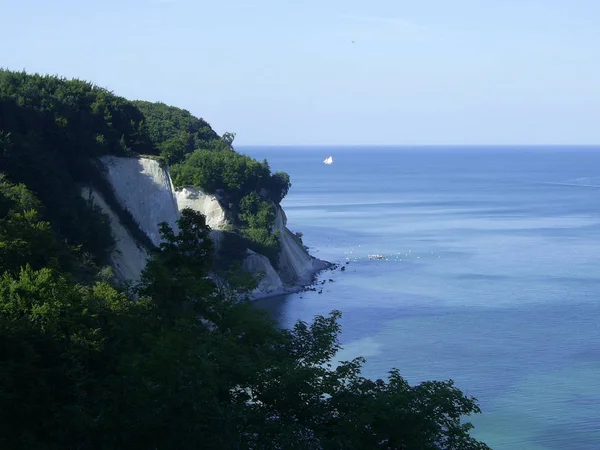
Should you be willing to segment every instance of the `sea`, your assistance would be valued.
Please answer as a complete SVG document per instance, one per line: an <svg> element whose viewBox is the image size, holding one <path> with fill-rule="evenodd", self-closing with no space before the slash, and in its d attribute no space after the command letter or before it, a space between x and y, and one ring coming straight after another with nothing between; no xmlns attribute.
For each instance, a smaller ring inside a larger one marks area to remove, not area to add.
<svg viewBox="0 0 600 450"><path fill-rule="evenodd" d="M343 313L340 360L365 356L364 376L382 379L394 367L413 385L425 380L453 380L464 393L477 398L483 414L468 418L475 426L473 435L495 449L557 450L600 450L600 147L239 147L239 151L261 160L266 158L274 171L283 170L290 174L292 186L283 204L291 231L300 232L312 255L347 268L321 272L317 290L260 300L257 305L268 310L283 328L338 309ZM333 165L322 164L327 156L333 156Z"/></svg>

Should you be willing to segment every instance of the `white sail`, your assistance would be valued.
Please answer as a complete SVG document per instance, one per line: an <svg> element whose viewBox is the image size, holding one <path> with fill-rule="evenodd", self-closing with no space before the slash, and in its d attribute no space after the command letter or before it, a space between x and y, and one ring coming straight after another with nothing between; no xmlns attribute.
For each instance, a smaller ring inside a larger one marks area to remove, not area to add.
<svg viewBox="0 0 600 450"><path fill-rule="evenodd" d="M332 156L328 156L323 162L324 164L328 164L328 165L333 163L333 158Z"/></svg>

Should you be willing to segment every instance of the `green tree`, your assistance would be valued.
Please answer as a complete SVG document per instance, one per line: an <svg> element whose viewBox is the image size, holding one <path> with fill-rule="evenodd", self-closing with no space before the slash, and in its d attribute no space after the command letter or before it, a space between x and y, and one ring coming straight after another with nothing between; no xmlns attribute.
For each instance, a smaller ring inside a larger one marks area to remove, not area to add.
<svg viewBox="0 0 600 450"><path fill-rule="evenodd" d="M56 240L49 223L40 221L38 213L34 210L29 210L23 213L11 212L4 218L0 220L0 273L7 271L15 273L29 263L35 268L50 267L58 267L61 247Z"/></svg>
<svg viewBox="0 0 600 450"><path fill-rule="evenodd" d="M271 176L270 185L270 192L272 192L272 200L277 204L281 203L287 194L291 186L290 176L285 172L280 171L275 173Z"/></svg>
<svg viewBox="0 0 600 450"><path fill-rule="evenodd" d="M15 449L61 449L96 448L103 441L105 428L110 421L111 413L122 409L122 376L119 368L121 359L131 353L130 346L137 347L144 330L152 330L152 323L146 314L148 304L141 301L134 303L124 295L105 283L95 283L89 286L75 284L67 277L49 269L34 270L27 266L16 276L5 273L0 279L0 355L0 447Z"/></svg>
<svg viewBox="0 0 600 450"><path fill-rule="evenodd" d="M340 313L335 311L328 317L316 317L312 325L299 321L292 330L283 332L283 342L278 346L267 372L260 377L258 383L248 388L252 418L244 435L247 440L245 448L276 449L281 448L334 449L374 448L389 449L487 449L488 447L469 436L470 424L461 422L464 416L480 412L475 399L464 395L452 382L426 382L411 387L396 370L391 370L388 382L381 380L372 381L361 376L360 371L364 359L360 358L335 365L331 362L340 347L338 339Z"/></svg>
<svg viewBox="0 0 600 450"><path fill-rule="evenodd" d="M40 201L23 184L15 185L8 182L4 176L0 174L0 273L9 272L17 275L24 266L29 265L36 269L48 267L71 269L77 264L77 253L75 249L69 247L65 242L58 239L49 222L41 220L41 212L44 208ZM83 266L83 262L79 261L79 265Z"/></svg>
<svg viewBox="0 0 600 450"><path fill-rule="evenodd" d="M261 194L264 190L264 196L277 203L282 200L291 185L287 174L280 172L272 175L267 161L260 162L249 157L230 150L196 149L193 153L187 155L184 161L171 167L171 175L176 186L192 185L202 189L209 194L213 194L220 190L227 199L237 203L245 196L253 192Z"/></svg>
<svg viewBox="0 0 600 450"><path fill-rule="evenodd" d="M160 154L169 165L183 160L185 155L192 152L195 146L194 135L184 132L175 136L157 145L160 151Z"/></svg>
<svg viewBox="0 0 600 450"><path fill-rule="evenodd" d="M134 101L133 103L142 113L144 117L144 124L143 128L147 133L153 144L165 155L176 148L176 152L170 153L169 165L182 161L185 155L198 148L210 148L217 145L221 140L217 133L212 129L208 123L201 118L194 117L189 111L158 102ZM185 143L183 147L178 145L181 141L181 136L185 136ZM183 154L179 151L183 149Z"/></svg>
<svg viewBox="0 0 600 450"><path fill-rule="evenodd" d="M243 225L242 234L255 245L255 250L269 258L273 266L277 268L280 243L278 232L273 230L275 222L275 216L274 205L264 200L255 192L252 192L241 200L239 208L239 217Z"/></svg>
<svg viewBox="0 0 600 450"><path fill-rule="evenodd" d="M233 142L235 139L235 133L229 132L225 132L221 138L224 143L231 149L233 149Z"/></svg>
<svg viewBox="0 0 600 450"><path fill-rule="evenodd" d="M275 217L272 205L261 199L259 195L255 192L251 192L240 201L240 218L249 228L263 228L267 229L273 225Z"/></svg>
<svg viewBox="0 0 600 450"><path fill-rule="evenodd" d="M206 225L205 218L202 214L190 209L183 209L181 213L181 217L178 221L179 233L175 233L166 223L162 223L160 229L162 242L147 264L142 274L141 283L138 290L141 295L150 297L157 305L169 315L181 313L185 306L192 305L196 311L202 301L214 292L214 284L208 276L213 264L213 246L210 237L210 228Z"/></svg>

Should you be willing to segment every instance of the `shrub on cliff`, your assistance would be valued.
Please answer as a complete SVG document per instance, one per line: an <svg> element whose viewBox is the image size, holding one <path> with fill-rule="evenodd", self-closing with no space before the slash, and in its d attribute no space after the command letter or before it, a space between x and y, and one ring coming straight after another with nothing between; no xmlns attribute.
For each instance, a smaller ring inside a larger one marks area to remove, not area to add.
<svg viewBox="0 0 600 450"><path fill-rule="evenodd" d="M271 177L270 169L266 161L260 162L248 156L240 154L230 149L217 150L209 149L199 149L185 157L184 161L171 167L171 175L176 186L194 185L211 195L222 189L230 200L238 202L245 196L252 192L258 192L262 189L268 189Z"/></svg>
<svg viewBox="0 0 600 450"><path fill-rule="evenodd" d="M289 175L284 172L271 173L267 160L258 161L248 156L229 149L216 150L212 149L198 149L185 157L182 162L171 167L171 174L175 185L179 187L189 185L195 186L210 194L219 192L229 200L237 204L245 197L252 193L259 194L263 199L279 204L287 194L291 185Z"/></svg>
<svg viewBox="0 0 600 450"><path fill-rule="evenodd" d="M291 186L291 183L289 175L286 172L280 171L273 174L270 179L268 189L271 194L271 199L277 204L281 203L287 194Z"/></svg>
<svg viewBox="0 0 600 450"><path fill-rule="evenodd" d="M243 235L255 243L259 245L259 253L263 254L269 258L273 266L277 268L277 261L280 248L279 234L272 229L275 221L275 213L273 204L264 200L255 192L251 192L240 200L239 209L239 218L242 224L241 229Z"/></svg>

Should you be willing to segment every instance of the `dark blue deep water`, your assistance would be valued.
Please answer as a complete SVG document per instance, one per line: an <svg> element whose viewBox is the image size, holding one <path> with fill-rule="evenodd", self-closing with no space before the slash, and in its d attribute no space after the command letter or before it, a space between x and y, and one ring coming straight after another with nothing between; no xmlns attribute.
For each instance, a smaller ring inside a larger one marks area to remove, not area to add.
<svg viewBox="0 0 600 450"><path fill-rule="evenodd" d="M478 398L484 414L474 417L475 435L496 449L600 449L600 148L459 148L387 148L245 147L238 150L257 158L267 158L273 170L287 170L294 184L283 204L291 231L301 231L314 256L334 262L350 261L346 271L325 272L323 294L308 292L259 301L285 326L337 309L343 311L342 360L361 355L366 357L365 375L382 378L394 366L412 383L432 379L454 379L460 389ZM328 167L321 161L330 154L335 162ZM370 260L369 254L383 254L386 260Z"/></svg>

